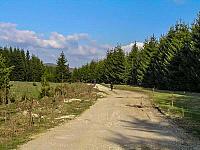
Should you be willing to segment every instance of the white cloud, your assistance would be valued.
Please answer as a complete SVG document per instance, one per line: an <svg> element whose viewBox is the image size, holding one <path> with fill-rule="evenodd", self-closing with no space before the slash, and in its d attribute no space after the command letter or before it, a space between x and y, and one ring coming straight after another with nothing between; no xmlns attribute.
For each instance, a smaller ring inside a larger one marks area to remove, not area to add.
<svg viewBox="0 0 200 150"><path fill-rule="evenodd" d="M131 44L123 45L122 48L125 52L130 52L132 48L135 43L129 43ZM145 43L140 42L136 42L137 47L140 49L142 49L144 44Z"/></svg>
<svg viewBox="0 0 200 150"><path fill-rule="evenodd" d="M84 62L90 61L90 60L94 58L95 59L103 56L108 48L112 47L109 45L98 44L97 42L90 38L88 34L86 33L80 33L69 35L64 35L56 32L52 32L48 38L44 38L44 36L33 31L27 30L21 30L17 29L17 25L16 24L8 23L0 23L0 43L5 45L14 46L26 49L28 49L33 53L37 55L45 61L48 62L55 62L55 61L61 50L64 51L72 66L79 66ZM75 62L74 60L76 59L79 58L80 62Z"/></svg>
<svg viewBox="0 0 200 150"><path fill-rule="evenodd" d="M68 47L72 43L77 42L81 40L89 40L89 39L88 35L84 33L69 35L65 36L56 32L52 32L49 38L47 39L45 39L38 34L32 31L26 30L18 30L16 24L6 23L0 23L0 40L12 43L16 43L20 44L31 45L35 47L42 48L55 48L60 49Z"/></svg>

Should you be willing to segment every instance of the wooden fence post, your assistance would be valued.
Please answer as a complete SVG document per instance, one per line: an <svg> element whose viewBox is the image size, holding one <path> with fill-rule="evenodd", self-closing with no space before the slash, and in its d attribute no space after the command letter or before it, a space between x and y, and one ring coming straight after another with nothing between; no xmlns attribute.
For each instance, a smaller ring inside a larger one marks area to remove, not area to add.
<svg viewBox="0 0 200 150"><path fill-rule="evenodd" d="M183 118L185 114L184 113L184 109L182 107L182 116Z"/></svg>
<svg viewBox="0 0 200 150"><path fill-rule="evenodd" d="M173 108L174 106L174 95L172 93L171 105Z"/></svg>

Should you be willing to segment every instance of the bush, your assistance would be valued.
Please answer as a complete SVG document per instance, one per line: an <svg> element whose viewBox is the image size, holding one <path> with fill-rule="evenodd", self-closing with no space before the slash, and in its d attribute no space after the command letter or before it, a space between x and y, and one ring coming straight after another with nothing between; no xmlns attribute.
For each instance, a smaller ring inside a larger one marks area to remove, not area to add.
<svg viewBox="0 0 200 150"><path fill-rule="evenodd" d="M46 96L48 97L51 96L50 91L50 86L46 86L41 88L40 98L42 98Z"/></svg>
<svg viewBox="0 0 200 150"><path fill-rule="evenodd" d="M33 86L37 86L37 83L33 82Z"/></svg>
<svg viewBox="0 0 200 150"><path fill-rule="evenodd" d="M13 103L16 101L14 96L13 95L10 99L10 102Z"/></svg>
<svg viewBox="0 0 200 150"><path fill-rule="evenodd" d="M40 98L42 98L46 96L48 96L49 98L50 94L50 87L49 83L44 75L43 77L42 75L41 81L41 85L42 85L41 89Z"/></svg>

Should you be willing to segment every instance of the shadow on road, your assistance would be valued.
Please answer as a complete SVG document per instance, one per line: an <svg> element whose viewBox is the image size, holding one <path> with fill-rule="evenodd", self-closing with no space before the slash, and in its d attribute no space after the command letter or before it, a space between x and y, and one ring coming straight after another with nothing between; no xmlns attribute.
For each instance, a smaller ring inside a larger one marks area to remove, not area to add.
<svg viewBox="0 0 200 150"><path fill-rule="evenodd" d="M147 150L150 149L192 149L195 147L191 143L187 137L182 137L179 135L177 135L178 130L174 128L168 124L163 122L159 123L150 121L151 120L144 120L136 118L132 118L132 120L131 121L123 120L119 120L121 125L125 132L119 132L121 131L116 132L111 130L108 131L112 132L112 135L114 135L110 138L106 138L107 141L114 143L125 149L132 149L130 150L137 149ZM183 138L185 139L187 140L183 140Z"/></svg>

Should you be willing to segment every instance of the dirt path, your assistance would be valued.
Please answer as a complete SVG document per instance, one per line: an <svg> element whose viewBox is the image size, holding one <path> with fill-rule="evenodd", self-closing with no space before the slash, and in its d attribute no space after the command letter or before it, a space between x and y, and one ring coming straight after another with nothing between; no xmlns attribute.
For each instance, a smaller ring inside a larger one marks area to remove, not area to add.
<svg viewBox="0 0 200 150"><path fill-rule="evenodd" d="M20 147L22 150L56 150L60 149L69 150L110 150L133 149L200 149L200 145L199 141L195 140L188 136L180 129L168 121L156 110L151 107L150 102L146 96L137 92L133 92L116 90L112 93L108 88L98 85L99 89L110 94L105 98L99 99L96 104L86 111L78 118L63 125L55 128ZM137 107L141 105L142 102L143 108Z"/></svg>

